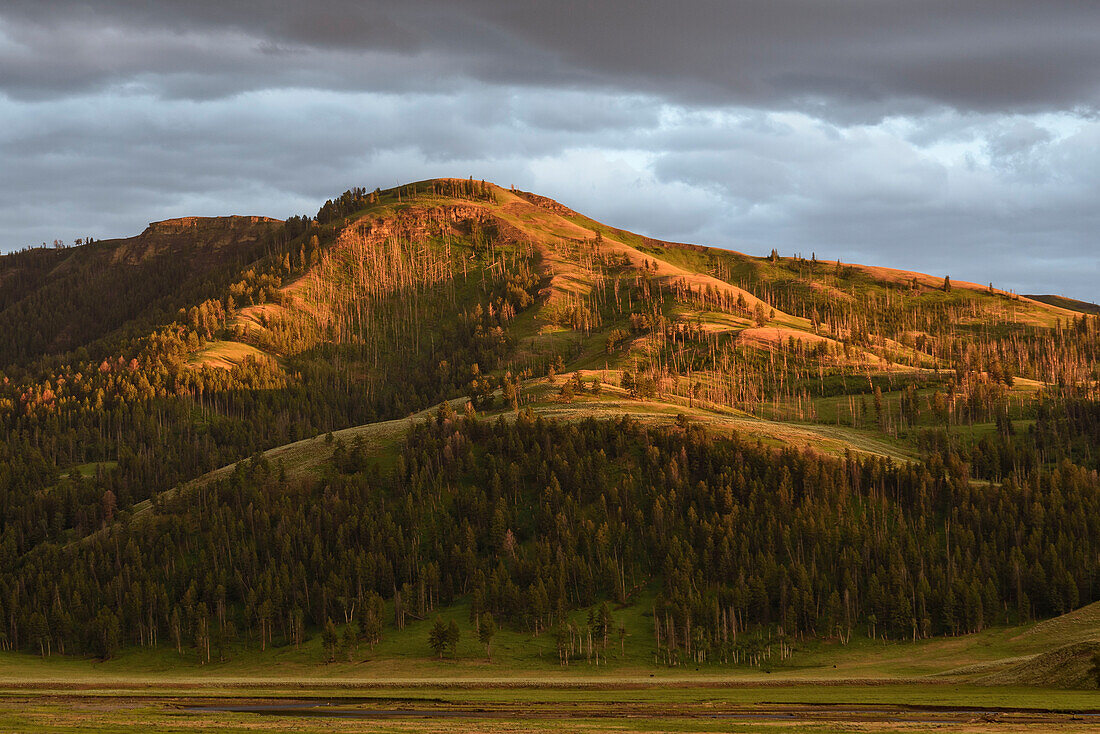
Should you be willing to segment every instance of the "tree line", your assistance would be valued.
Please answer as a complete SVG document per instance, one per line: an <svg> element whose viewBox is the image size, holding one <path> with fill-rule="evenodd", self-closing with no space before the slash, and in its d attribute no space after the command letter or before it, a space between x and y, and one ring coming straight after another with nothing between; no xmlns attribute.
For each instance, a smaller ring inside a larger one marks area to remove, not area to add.
<svg viewBox="0 0 1100 734"><path fill-rule="evenodd" d="M958 455L906 465L871 458L832 459L793 450L776 451L742 437L718 438L684 420L671 428L650 428L629 419L562 424L523 411L512 421L478 419L472 410L461 416L447 408L411 429L392 476L369 460L347 461L356 448L332 445L333 462L320 480L296 480L260 455L239 464L231 475L157 502L151 518L135 518L69 546L42 546L5 564L0 580L4 645L20 649L110 654L118 644L191 646L205 659L231 639L261 648L275 641L299 645L305 630L364 623L374 638L465 597L473 610L513 629L568 638L570 611L608 601L622 603L656 583L659 593L654 610L654 658L668 664L758 660L760 635L792 640L809 636L846 638L855 633L894 639L971 632L996 624L1060 614L1096 599L1100 591L1094 561L1100 546L1100 484L1095 473L1065 460L1055 469L1013 473L999 487L974 482ZM378 618L382 598L393 612L383 625Z"/></svg>

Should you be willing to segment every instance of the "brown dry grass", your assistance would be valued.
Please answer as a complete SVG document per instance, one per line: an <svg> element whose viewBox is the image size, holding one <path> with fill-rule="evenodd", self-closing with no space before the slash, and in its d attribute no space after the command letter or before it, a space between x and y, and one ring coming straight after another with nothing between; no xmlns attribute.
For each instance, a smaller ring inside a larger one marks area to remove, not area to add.
<svg viewBox="0 0 1100 734"><path fill-rule="evenodd" d="M1065 320L1077 316L1076 312L1021 296L996 288L991 289L989 285L951 279L951 287L986 294L992 294L1013 299L1017 307L1016 312L1018 320L1029 324L1049 326L1056 317ZM844 264L845 267L851 267L879 281L893 284L908 285L915 280L919 286L930 289L938 289L943 286L944 278L918 272L885 267L855 264ZM836 261L826 261L834 265Z"/></svg>
<svg viewBox="0 0 1100 734"><path fill-rule="evenodd" d="M220 340L211 343L188 359L187 365L191 367L211 367L221 369L230 369L241 364L248 358L259 360L271 359L270 355L248 344L234 341L226 341Z"/></svg>
<svg viewBox="0 0 1100 734"><path fill-rule="evenodd" d="M740 338L744 340L769 345L781 345L787 343L792 339L812 346L820 343L824 343L834 347L840 345L836 341L826 337L808 332L785 327L766 326L746 328L740 332Z"/></svg>
<svg viewBox="0 0 1100 734"><path fill-rule="evenodd" d="M760 346L771 349L788 343L791 338L810 347L825 342L834 353L842 348L840 343L830 338L804 331L785 327L766 326L747 328L741 331L738 337L739 341L749 345ZM857 349L851 358L840 358L847 364L863 366L886 367L890 365L889 361L861 349Z"/></svg>
<svg viewBox="0 0 1100 734"><path fill-rule="evenodd" d="M595 241L596 230L583 227L561 215L545 208L539 207L501 188L498 193L498 199L503 199L504 204L496 208L496 212L501 218L532 236L533 240L549 247L548 258L559 281L554 286L568 292L588 292L584 270L560 257L552 246L555 240L566 240L576 242ZM772 307L748 291L707 274L690 271L650 254L645 253L605 233L597 246L600 253L626 259L632 269L649 273L672 284L678 283L697 290L709 288L734 298L743 297L749 309L754 309L760 303L771 313ZM791 326L810 328L807 320L775 309L775 319Z"/></svg>

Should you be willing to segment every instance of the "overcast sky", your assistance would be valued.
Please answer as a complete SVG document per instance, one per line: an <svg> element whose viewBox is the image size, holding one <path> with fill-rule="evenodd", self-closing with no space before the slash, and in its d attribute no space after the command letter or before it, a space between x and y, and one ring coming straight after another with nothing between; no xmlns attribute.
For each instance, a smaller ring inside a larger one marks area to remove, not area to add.
<svg viewBox="0 0 1100 734"><path fill-rule="evenodd" d="M1091 0L763 0L548 2L505 0L246 2L235 0L0 0L0 250L89 235L104 238L137 234L150 221L184 215L315 213L321 202L354 185L375 188L436 176L473 176L542 193L607 223L660 238L729 247L755 254L771 251L915 269L1032 293L1054 292L1100 301L1100 6Z"/></svg>

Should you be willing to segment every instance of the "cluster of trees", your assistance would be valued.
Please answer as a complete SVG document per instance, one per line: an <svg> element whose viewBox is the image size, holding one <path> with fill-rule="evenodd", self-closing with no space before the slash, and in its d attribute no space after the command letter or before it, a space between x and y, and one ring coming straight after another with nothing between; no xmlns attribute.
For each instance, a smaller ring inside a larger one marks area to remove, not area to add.
<svg viewBox="0 0 1100 734"><path fill-rule="evenodd" d="M483 180L476 181L471 176L468 180L454 179L433 180L429 184L431 195L471 200L476 201L495 201L495 196L492 186ZM417 192L415 184L410 192L415 196Z"/></svg>
<svg viewBox="0 0 1100 734"><path fill-rule="evenodd" d="M656 581L661 589L654 611L656 657L666 663L762 660L761 635L789 640L808 635L848 637L856 630L874 637L905 638L976 631L993 624L1061 613L1098 598L1100 584L1093 561L1100 547L1100 479L1066 460L1056 469L1014 473L998 487L974 483L958 456L905 466L874 459L834 460L792 451L776 452L740 438L716 439L685 421L668 429L647 428L629 420L563 424L521 413L513 423L459 416L445 406L433 419L412 428L393 476L381 475L371 462L349 462L337 444L331 474L320 480L295 480L260 456L239 464L231 475L157 502L151 520L132 520L68 546L44 545L0 565L0 640L20 649L105 653L115 638L123 645L189 644L206 660L230 639L297 644L305 629L324 629L332 619L351 625L373 614L367 625L376 640L382 597L392 601L395 628L467 594L474 614L538 634L546 630L574 641L561 649L563 662L588 646L587 633L605 641L616 633L612 624L570 633L568 612L607 600L623 602Z"/></svg>
<svg viewBox="0 0 1100 734"><path fill-rule="evenodd" d="M609 643L613 637L617 637L621 655L625 652L626 629L623 625L617 624L612 614L610 604L605 600L596 608L589 608L585 624L580 624L567 618L557 624L553 631L559 662L563 666L568 666L573 661L584 657L586 663L598 665L607 660Z"/></svg>
<svg viewBox="0 0 1100 734"><path fill-rule="evenodd" d="M444 621L441 616L437 616L429 634L429 646L439 659L443 659L444 651L454 656L461 634L457 621L452 619L449 623Z"/></svg>
<svg viewBox="0 0 1100 734"><path fill-rule="evenodd" d="M495 197L491 186L483 180L476 182L471 176L468 180L454 179L433 180L423 185L411 184L384 191L377 189L368 193L362 186L347 190L340 196L325 202L313 220L316 224L322 225L346 218L368 206L383 202L399 203L413 199L422 193L426 194L477 201L493 201ZM305 231L311 223L307 217L293 217L289 223L294 232Z"/></svg>
<svg viewBox="0 0 1100 734"><path fill-rule="evenodd" d="M952 451L970 465L972 473L976 476L998 482L1021 473L1025 474L1056 466L1064 460L1069 460L1086 469L1100 470L1100 403L1075 398L1048 399L1036 405L1034 420L1018 430L1005 413L997 413L994 430L977 438L962 436L940 429L923 432L919 437L919 444L926 453L944 455Z"/></svg>
<svg viewBox="0 0 1100 734"><path fill-rule="evenodd" d="M334 200L328 200L322 205L315 218L316 223L324 225L338 219L342 219L372 203L376 202L381 194L379 190L369 194L361 187L350 189Z"/></svg>

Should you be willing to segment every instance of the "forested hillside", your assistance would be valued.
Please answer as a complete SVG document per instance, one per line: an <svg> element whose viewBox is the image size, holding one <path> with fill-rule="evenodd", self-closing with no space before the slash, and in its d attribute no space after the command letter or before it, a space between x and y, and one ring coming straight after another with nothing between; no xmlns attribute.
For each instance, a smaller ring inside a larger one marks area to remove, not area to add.
<svg viewBox="0 0 1100 734"><path fill-rule="evenodd" d="M178 309L222 292L243 266L258 259L285 234L281 223L261 217L228 217L216 219L190 218L153 223L143 234L129 239L90 242L74 247L38 248L0 257L0 365L6 367L31 363L37 358L85 349L121 329L131 339L175 318ZM125 342L122 337L110 344L116 348Z"/></svg>
<svg viewBox="0 0 1100 734"><path fill-rule="evenodd" d="M1100 598L1100 401L1100 317L1072 310L1073 302L1030 298L951 278L773 253L767 257L653 240L597 223L544 197L470 180L445 179L380 191L350 190L311 216L172 220L134 238L2 256L0 267L0 648L109 657L125 646L187 647L204 663L236 646L260 650L336 631L370 641L454 603L469 604L475 628L485 612L511 630L575 641L573 610L646 602L654 664L755 664L758 641L869 636L896 639L958 634L1060 614ZM614 631L596 615L589 627L606 638Z"/></svg>

